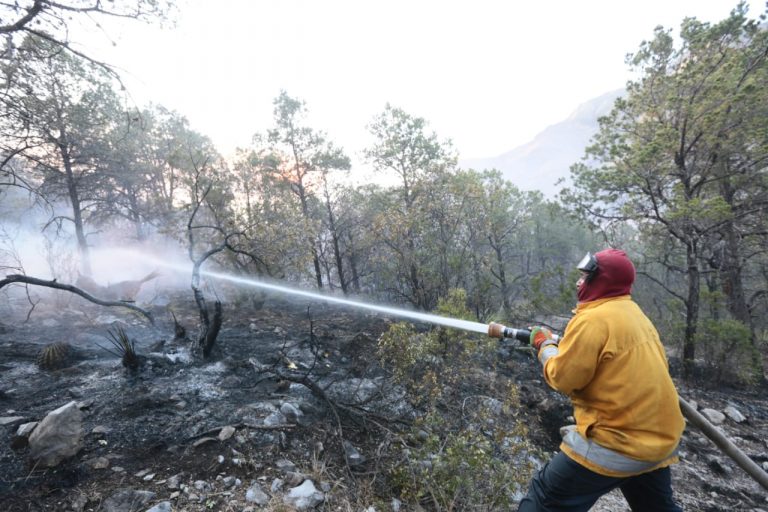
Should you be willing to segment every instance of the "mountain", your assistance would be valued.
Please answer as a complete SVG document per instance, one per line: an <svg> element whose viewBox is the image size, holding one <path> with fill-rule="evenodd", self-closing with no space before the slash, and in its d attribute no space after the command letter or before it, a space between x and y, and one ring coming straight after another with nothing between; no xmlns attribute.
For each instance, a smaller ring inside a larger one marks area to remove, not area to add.
<svg viewBox="0 0 768 512"><path fill-rule="evenodd" d="M553 196L556 192L555 183L561 178L569 178L569 167L583 158L585 149L598 129L598 118L609 113L616 99L624 93L623 89L604 94L579 106L568 118L561 122L548 127L527 143L495 157L460 160L459 167L479 170L488 169L496 169L502 172L505 178L522 190L540 190L547 196Z"/></svg>

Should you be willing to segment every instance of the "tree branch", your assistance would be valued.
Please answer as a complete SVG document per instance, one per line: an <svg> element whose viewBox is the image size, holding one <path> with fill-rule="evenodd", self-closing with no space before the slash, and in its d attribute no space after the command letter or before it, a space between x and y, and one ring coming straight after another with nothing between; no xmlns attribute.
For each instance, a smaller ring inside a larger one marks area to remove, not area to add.
<svg viewBox="0 0 768 512"><path fill-rule="evenodd" d="M121 301L108 301L97 298L77 287L72 285L59 283L55 280L45 280L24 275L14 274L12 275L7 275L5 279L0 280L0 289L7 285L15 283L21 283L63 290L79 295L89 301L102 306L111 307L124 307L137 312L145 316L153 326L154 320L153 316L150 312L132 304Z"/></svg>

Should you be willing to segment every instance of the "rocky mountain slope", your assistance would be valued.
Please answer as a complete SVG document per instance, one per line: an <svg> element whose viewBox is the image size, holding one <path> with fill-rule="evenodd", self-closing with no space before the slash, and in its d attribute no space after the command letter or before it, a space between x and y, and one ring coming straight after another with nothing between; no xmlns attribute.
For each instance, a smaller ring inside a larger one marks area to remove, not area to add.
<svg viewBox="0 0 768 512"><path fill-rule="evenodd" d="M568 179L570 166L583 158L585 150L591 138L598 130L598 118L609 113L614 102L624 91L618 90L607 93L582 104L565 120L547 128L527 143L495 157L460 160L459 164L461 168L486 169L496 169L502 171L504 177L523 190L539 190L548 196L554 196L557 190L556 183L562 178Z"/></svg>

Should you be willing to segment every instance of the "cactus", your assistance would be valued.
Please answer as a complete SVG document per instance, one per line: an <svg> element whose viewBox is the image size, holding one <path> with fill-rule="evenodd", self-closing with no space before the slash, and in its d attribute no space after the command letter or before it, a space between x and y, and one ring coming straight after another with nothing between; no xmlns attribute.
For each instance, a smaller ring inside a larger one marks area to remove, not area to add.
<svg viewBox="0 0 768 512"><path fill-rule="evenodd" d="M57 342L45 346L39 353L37 359L37 364L40 369L47 370L58 370L66 367L72 364L75 355L75 351L73 347L67 343L63 342Z"/></svg>

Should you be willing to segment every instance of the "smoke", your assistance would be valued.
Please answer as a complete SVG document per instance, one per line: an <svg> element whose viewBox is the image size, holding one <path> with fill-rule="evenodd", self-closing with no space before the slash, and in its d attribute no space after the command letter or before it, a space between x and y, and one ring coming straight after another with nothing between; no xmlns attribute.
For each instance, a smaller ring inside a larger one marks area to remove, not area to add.
<svg viewBox="0 0 768 512"><path fill-rule="evenodd" d="M32 194L18 188L7 187L0 190L0 279L11 274L21 274L45 280L56 280L59 284L77 284L82 261L70 221L52 222L53 216L50 210L66 211L66 205L41 206ZM142 279L158 269L150 260L169 261L181 266L188 258L178 242L158 236L150 243L133 243L127 235L131 230L113 227L90 233L88 239L93 281L104 287L125 281ZM18 305L25 308L41 300L59 306L69 306L73 297L71 293L40 287L10 285L0 290L0 295L7 297L6 305ZM143 284L136 300L143 303L162 302L162 297L181 288L189 289L189 273L173 272L161 272L160 276Z"/></svg>
<svg viewBox="0 0 768 512"><path fill-rule="evenodd" d="M73 234L67 231L65 224L59 229L50 223L51 213L37 204L33 195L20 188L9 187L3 190L0 206L0 269L3 274L22 273L44 279L54 279L69 280L77 263L77 259L72 250Z"/></svg>

